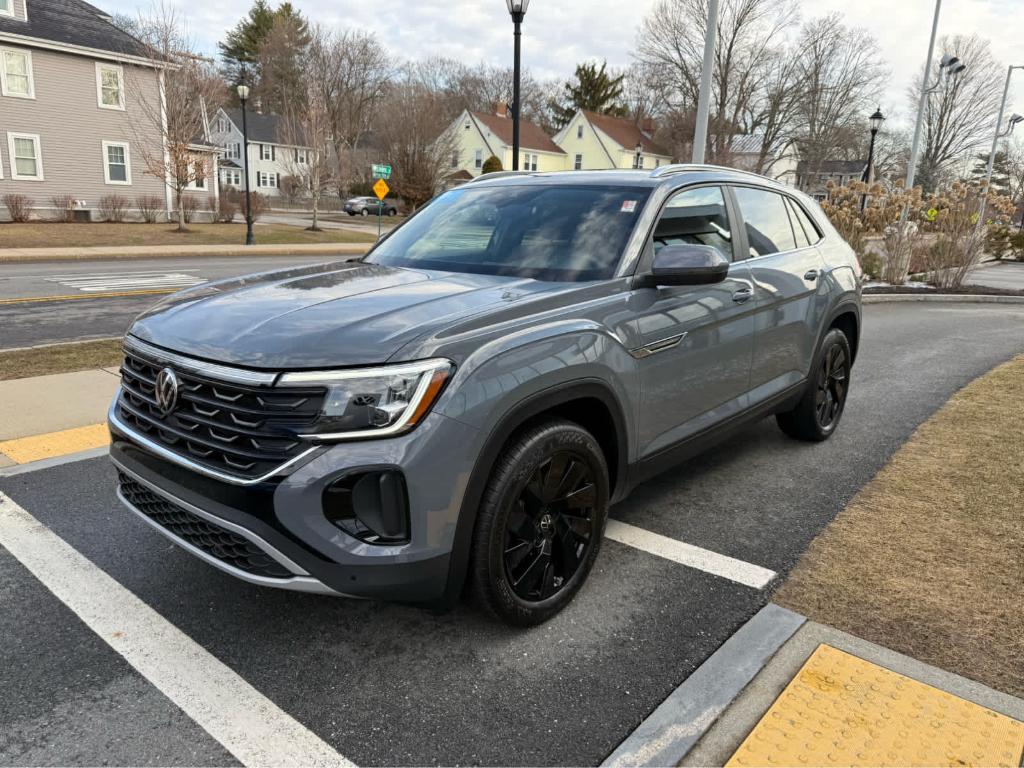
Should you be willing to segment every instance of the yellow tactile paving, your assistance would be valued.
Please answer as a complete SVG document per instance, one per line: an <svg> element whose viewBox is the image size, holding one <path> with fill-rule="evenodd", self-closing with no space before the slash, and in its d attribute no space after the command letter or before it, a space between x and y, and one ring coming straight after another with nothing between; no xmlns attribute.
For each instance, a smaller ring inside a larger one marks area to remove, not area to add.
<svg viewBox="0 0 1024 768"><path fill-rule="evenodd" d="M4 455L16 464L24 464L39 460L61 456L103 446L109 444L109 433L105 424L97 424L0 442L0 454Z"/></svg>
<svg viewBox="0 0 1024 768"><path fill-rule="evenodd" d="M732 757L727 766L1018 766L1024 753L1024 724L948 693L916 681L826 645L819 646Z"/></svg>

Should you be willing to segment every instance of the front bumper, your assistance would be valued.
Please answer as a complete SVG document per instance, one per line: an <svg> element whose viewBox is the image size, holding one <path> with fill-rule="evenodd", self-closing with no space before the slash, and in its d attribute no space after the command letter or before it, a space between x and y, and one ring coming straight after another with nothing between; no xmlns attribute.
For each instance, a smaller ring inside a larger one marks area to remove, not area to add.
<svg viewBox="0 0 1024 768"><path fill-rule="evenodd" d="M240 484L205 475L160 452L116 418L116 397L108 418L112 436L111 459L121 474L119 497L127 507L182 548L227 573L254 584L315 593L375 598L404 602L437 602L447 597L459 511L480 435L474 428L433 413L412 433L389 439L320 446L274 476L255 483ZM323 512L324 490L336 480L355 471L390 468L402 471L408 491L410 534L408 543L379 545L359 540L333 524Z"/></svg>

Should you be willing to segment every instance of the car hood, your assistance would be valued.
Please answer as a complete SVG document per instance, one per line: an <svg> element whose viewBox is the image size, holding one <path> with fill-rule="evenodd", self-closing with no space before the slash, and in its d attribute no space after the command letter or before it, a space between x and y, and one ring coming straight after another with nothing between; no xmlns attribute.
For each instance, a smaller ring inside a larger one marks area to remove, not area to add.
<svg viewBox="0 0 1024 768"><path fill-rule="evenodd" d="M333 263L260 274L212 283L175 294L154 306L134 321L129 334L163 348L203 359L261 369L311 369L384 363L406 344L449 323L554 290L559 285L528 279L403 269L358 263Z"/></svg>

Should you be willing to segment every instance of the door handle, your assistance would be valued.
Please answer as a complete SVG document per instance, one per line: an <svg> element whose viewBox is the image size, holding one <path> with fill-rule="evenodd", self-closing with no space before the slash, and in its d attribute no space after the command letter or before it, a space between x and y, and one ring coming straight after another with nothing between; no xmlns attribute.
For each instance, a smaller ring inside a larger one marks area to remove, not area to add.
<svg viewBox="0 0 1024 768"><path fill-rule="evenodd" d="M813 282L818 278L819 274L818 270L812 269L804 274L804 280Z"/></svg>
<svg viewBox="0 0 1024 768"><path fill-rule="evenodd" d="M753 295L752 289L748 287L744 287L737 290L733 293L732 298L734 302L742 304L749 300Z"/></svg>

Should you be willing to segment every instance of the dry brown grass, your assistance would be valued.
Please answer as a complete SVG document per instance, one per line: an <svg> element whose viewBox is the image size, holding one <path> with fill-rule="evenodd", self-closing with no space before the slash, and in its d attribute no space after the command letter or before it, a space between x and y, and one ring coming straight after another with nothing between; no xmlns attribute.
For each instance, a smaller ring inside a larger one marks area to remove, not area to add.
<svg viewBox="0 0 1024 768"><path fill-rule="evenodd" d="M66 247L162 245L239 245L245 242L245 223L221 224L189 223L187 232L179 233L172 224L114 223L74 223L30 222L0 224L0 248ZM307 243L338 243L371 242L376 239L375 233L364 233L345 230L327 230L313 232L297 227L278 224L256 225L254 232L258 244L277 245Z"/></svg>
<svg viewBox="0 0 1024 768"><path fill-rule="evenodd" d="M29 350L0 352L0 380L6 380L108 367L119 366L122 360L120 339L56 345Z"/></svg>
<svg viewBox="0 0 1024 768"><path fill-rule="evenodd" d="M779 603L821 622L1017 696L1024 695L1024 445L1024 355L977 379L954 396L932 419L925 423L809 548L774 599Z"/></svg>

